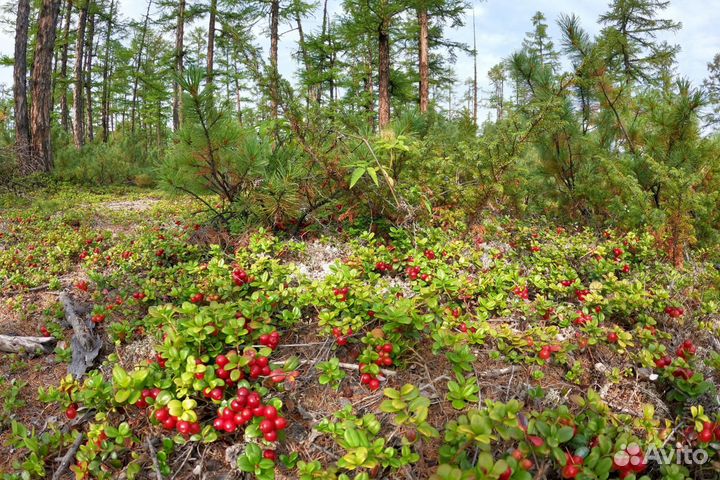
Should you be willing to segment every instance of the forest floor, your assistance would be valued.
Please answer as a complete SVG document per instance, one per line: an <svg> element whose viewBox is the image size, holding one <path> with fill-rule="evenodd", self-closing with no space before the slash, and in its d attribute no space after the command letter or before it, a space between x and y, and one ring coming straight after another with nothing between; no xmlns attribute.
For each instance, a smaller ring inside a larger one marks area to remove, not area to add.
<svg viewBox="0 0 720 480"><path fill-rule="evenodd" d="M449 457L471 460L448 436L458 418L489 401L506 403L516 399L538 415L568 405L580 426L581 402L592 389L608 410L603 414L616 431L624 423L641 439L663 438L664 421L693 425L688 406L704 406L705 416L717 413L718 355L717 272L700 258L692 258L681 273L659 261L649 239L640 234L570 232L492 220L477 229L446 232L433 228L422 234L398 233L381 240L365 234L296 240L277 238L264 230L233 236L196 224L196 205L155 191L101 192L61 190L16 199L14 205L0 212L0 334L14 336L54 336L57 348L49 354L0 354L0 472L56 473L71 442L72 429L96 440L99 426L129 424L134 438L82 446L73 471L108 478L133 478L132 464L140 468L140 478L240 478L236 460L253 441L282 455L274 478L333 478L312 474L312 461L333 475L354 470L346 465L353 450L329 424L349 421L397 453L393 463L376 451L380 468L369 462L355 470L386 478L429 478L448 458L441 446L456 452ZM258 440L258 431L216 434L213 427L218 405L201 392L219 384L226 398L232 384L245 382L279 407L289 424L279 442ZM63 291L86 308L103 347L93 366L103 385L67 380L73 334L58 298ZM164 429L134 406L142 390L154 387L198 401L192 412L203 431L190 438ZM283 372L284 381L275 383L267 374L222 383L217 358L227 349L269 357L271 368ZM405 424L383 405L389 387L399 390L409 383L428 401L427 416ZM129 398L119 398L118 364L128 373L137 368L149 372ZM558 478L552 454L538 448L531 478ZM383 370L366 369L381 387L374 390L360 381L360 364L379 362ZM513 439L498 439L494 446L496 461L520 444ZM32 430L42 447L20 442L16 422ZM215 372L200 373L185 365L189 353ZM282 339L272 351L258 347L272 331ZM366 415L375 415L381 425L379 432L362 422ZM678 357L671 368L656 365L665 356ZM401 446L411 445L418 458L407 457ZM392 345L388 362L383 364L383 345ZM65 414L71 403L77 406L77 419ZM584 447L578 433L571 450ZM172 447L159 441L162 436L175 439ZM691 370L687 376L673 374L679 368Z"/></svg>

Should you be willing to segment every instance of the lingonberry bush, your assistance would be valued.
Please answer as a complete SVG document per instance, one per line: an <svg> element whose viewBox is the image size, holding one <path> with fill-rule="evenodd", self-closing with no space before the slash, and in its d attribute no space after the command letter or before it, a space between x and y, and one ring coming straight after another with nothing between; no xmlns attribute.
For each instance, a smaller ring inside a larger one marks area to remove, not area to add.
<svg viewBox="0 0 720 480"><path fill-rule="evenodd" d="M55 417L43 426L9 414L6 444L15 450L5 479L47 475L56 467L51 461L78 441L71 469L78 478L139 478L149 468L170 476L184 471L183 459L198 451L218 457L226 470L236 469L259 478L376 478L401 475L450 479L527 480L539 476L586 479L690 478L710 472L712 464L664 464L646 453L673 444L703 450L716 461L720 422L713 408L717 360L714 317L718 310L718 272L701 257L690 257L692 269L678 270L663 259L652 234L540 226L499 217L485 220L481 229L469 230L450 215L414 232L404 229L306 241L281 238L262 228L225 244L208 245L203 228L161 199L157 219L123 218L138 225L132 233L104 232L81 220L74 228L61 219L41 216L35 211L9 217L1 251L0 263L8 274L5 286L10 312L23 312L28 288L64 289L79 303L91 304L85 315L105 343L98 368L79 379L67 375L40 387L38 398ZM56 304L39 313L45 331L64 341L63 310ZM79 234L53 248L51 242L71 228ZM330 256L315 264L318 250Z"/></svg>

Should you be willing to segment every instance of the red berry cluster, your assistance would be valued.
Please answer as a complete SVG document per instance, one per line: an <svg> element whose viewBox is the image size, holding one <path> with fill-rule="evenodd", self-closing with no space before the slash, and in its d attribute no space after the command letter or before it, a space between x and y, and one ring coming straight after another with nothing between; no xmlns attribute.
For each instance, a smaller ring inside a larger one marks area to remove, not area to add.
<svg viewBox="0 0 720 480"><path fill-rule="evenodd" d="M283 417L279 416L276 408L271 405L264 405L260 396L257 392L251 391L244 387L238 389L236 398L231 401L229 407L222 407L218 409L218 417L214 420L213 425L216 430L231 433L235 432L237 428L245 425L250 422L255 418L263 418L258 427L262 433L265 440L269 442L276 442L279 432L287 428L288 424L287 420Z"/></svg>
<svg viewBox="0 0 720 480"><path fill-rule="evenodd" d="M83 280L76 283L76 288L84 292L87 292L89 288L89 286L88 282Z"/></svg>
<svg viewBox="0 0 720 480"><path fill-rule="evenodd" d="M233 370L239 370L239 375L238 380L244 379L245 375L244 371L237 366L236 365L229 369L224 368L229 365L230 361L227 356L220 354L215 360L216 367L215 371L215 375L219 378L225 381L226 385L232 386L234 383L231 377ZM270 370L268 366L267 370L269 375ZM259 377L259 373L258 373L255 378ZM261 372L263 367L259 367ZM252 364L257 367L256 363ZM236 352L232 352L233 356ZM255 373L257 373L256 369Z"/></svg>
<svg viewBox="0 0 720 480"><path fill-rule="evenodd" d="M391 356L393 352L394 346L390 343L384 343L386 344L376 346L376 351L379 356L375 363L381 367L388 367L393 365L393 360Z"/></svg>
<svg viewBox="0 0 720 480"><path fill-rule="evenodd" d="M580 289L575 291L576 296L579 301L581 302L585 302L587 295L591 294L590 293L590 290L586 289Z"/></svg>
<svg viewBox="0 0 720 480"><path fill-rule="evenodd" d="M96 324L100 324L101 323L105 320L106 316L107 315L101 314L96 314L91 317L92 322Z"/></svg>
<svg viewBox="0 0 720 480"><path fill-rule="evenodd" d="M186 437L200 433L201 429L199 422L190 422L182 420L170 414L168 407L163 407L157 410L156 410L154 415L156 420L167 430L171 430L175 429L182 435Z"/></svg>
<svg viewBox="0 0 720 480"><path fill-rule="evenodd" d="M614 248L613 251L613 253L616 259L622 256L624 252L623 251L621 248Z"/></svg>
<svg viewBox="0 0 720 480"><path fill-rule="evenodd" d="M360 379L361 383L368 386L371 391L377 391L380 387L380 380L375 376L369 373L361 373ZM365 364L361 364L361 372L364 370L363 365Z"/></svg>
<svg viewBox="0 0 720 480"><path fill-rule="evenodd" d="M143 292L136 292L132 295L134 299L139 301L143 300L146 296Z"/></svg>
<svg viewBox="0 0 720 480"><path fill-rule="evenodd" d="M164 369L166 366L166 359L159 353L157 353L155 359L160 367Z"/></svg>
<svg viewBox="0 0 720 480"><path fill-rule="evenodd" d="M275 350L279 344L280 338L278 331L274 331L269 334L264 334L260 336L259 341L261 345L269 347L271 350Z"/></svg>
<svg viewBox="0 0 720 480"><path fill-rule="evenodd" d="M574 479L580 474L582 470L582 466L584 462L584 458L580 456L576 455L572 455L566 452L566 464L562 471L562 478L567 479Z"/></svg>
<svg viewBox="0 0 720 480"><path fill-rule="evenodd" d="M250 280L245 270L239 268L233 269L232 276L233 282L238 286L242 286L250 282Z"/></svg>
<svg viewBox="0 0 720 480"><path fill-rule="evenodd" d="M665 313L667 314L672 318L678 318L683 316L684 314L684 310L679 307L675 307L669 306L665 308Z"/></svg>
<svg viewBox="0 0 720 480"><path fill-rule="evenodd" d="M632 474L641 473L647 468L647 461L644 456L638 445L632 444L623 451L616 453L613 458L612 469L614 471L618 471L621 479L624 479Z"/></svg>
<svg viewBox="0 0 720 480"><path fill-rule="evenodd" d="M391 264L384 262L377 262L375 265L375 269L380 272L382 273L386 272L391 271L393 270L393 266Z"/></svg>
<svg viewBox="0 0 720 480"><path fill-rule="evenodd" d="M426 249L424 252L425 257L429 260L434 260L436 257L436 255L434 251L430 249Z"/></svg>
<svg viewBox="0 0 720 480"><path fill-rule="evenodd" d="M577 311L578 317L574 320L574 324L580 326L586 325L586 324L592 320L592 316L581 311Z"/></svg>
<svg viewBox="0 0 720 480"><path fill-rule="evenodd" d="M147 408L149 404L147 400L149 398L155 400L160 392L160 388L154 388L152 389L144 389L141 394L141 398L137 401L136 400L135 406L141 409Z"/></svg>
<svg viewBox="0 0 720 480"><path fill-rule="evenodd" d="M529 291L527 287L521 288L520 286L516 286L513 290L513 293L520 298L524 300L528 300L529 298Z"/></svg>
<svg viewBox="0 0 720 480"><path fill-rule="evenodd" d="M706 421L703 424L703 430L697 434L698 440L703 443L708 443L714 440L716 441L720 441L720 423L716 424L712 422Z"/></svg>
<svg viewBox="0 0 720 480"><path fill-rule="evenodd" d="M511 455L518 463L521 469L528 471L532 469L534 465L533 460L526 458L522 452L518 448L512 451Z"/></svg>
<svg viewBox="0 0 720 480"><path fill-rule="evenodd" d="M347 335L343 335L341 329L338 327L333 327L333 335L336 339L337 346L343 346L347 345L348 341L348 336L352 335L353 333L352 329L348 327L348 331Z"/></svg>
<svg viewBox="0 0 720 480"><path fill-rule="evenodd" d="M191 296L190 301L191 303L196 304L202 303L204 300L204 296L202 293L198 293Z"/></svg>
<svg viewBox="0 0 720 480"><path fill-rule="evenodd" d="M338 288L334 289L334 294L337 300L342 302L346 302L349 293L349 289L348 287L344 287L342 288Z"/></svg>
<svg viewBox="0 0 720 480"><path fill-rule="evenodd" d="M690 357L694 356L696 354L697 350L695 346L691 340L687 339L677 348L676 353L677 356L686 360Z"/></svg>
<svg viewBox="0 0 720 480"><path fill-rule="evenodd" d="M563 287L569 287L575 282L574 280L570 280L566 279L567 280L563 280L560 282Z"/></svg>
<svg viewBox="0 0 720 480"><path fill-rule="evenodd" d="M538 355L540 359L545 360L549 360L551 357L553 352L554 353L558 352L562 349L559 345L547 345L542 347Z"/></svg>
<svg viewBox="0 0 720 480"><path fill-rule="evenodd" d="M406 273L408 277L412 280L417 280L417 279L421 274L421 268L418 266L408 266L406 269Z"/></svg>

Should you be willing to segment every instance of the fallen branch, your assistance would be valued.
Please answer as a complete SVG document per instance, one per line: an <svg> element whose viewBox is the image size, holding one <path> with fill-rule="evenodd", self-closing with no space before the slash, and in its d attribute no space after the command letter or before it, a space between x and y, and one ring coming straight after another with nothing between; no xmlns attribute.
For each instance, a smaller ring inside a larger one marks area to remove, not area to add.
<svg viewBox="0 0 720 480"><path fill-rule="evenodd" d="M52 480L59 480L65 472L69 467L75 456L83 440L84 436L82 433L79 433L73 444L63 457L59 466L52 476Z"/></svg>
<svg viewBox="0 0 720 480"><path fill-rule="evenodd" d="M79 315L71 297L65 292L60 294L59 300L64 306L65 317L74 330L74 335L71 342L72 348L72 360L68 368L68 372L77 378L82 377L93 363L94 360L98 355L102 345L100 338L93 333L91 324Z"/></svg>
<svg viewBox="0 0 720 480"><path fill-rule="evenodd" d="M157 480L165 480L160 470L159 462L157 456L155 449L152 444L152 441L149 437L146 442L148 449L153 465L153 469L155 473Z"/></svg>
<svg viewBox="0 0 720 480"><path fill-rule="evenodd" d="M19 336L0 335L0 352L13 353L18 353L23 352L34 353L40 351L43 353L51 353L57 340L53 337Z"/></svg>
<svg viewBox="0 0 720 480"><path fill-rule="evenodd" d="M346 363L339 363L339 367L346 369L351 370L359 371L359 365ZM380 368L380 372L387 377L396 375L395 371ZM313 362L305 360L300 360L300 365L313 363Z"/></svg>
<svg viewBox="0 0 720 480"><path fill-rule="evenodd" d="M514 373L516 367L514 366L493 370L485 371L478 375L478 378L493 378L505 375L510 373Z"/></svg>

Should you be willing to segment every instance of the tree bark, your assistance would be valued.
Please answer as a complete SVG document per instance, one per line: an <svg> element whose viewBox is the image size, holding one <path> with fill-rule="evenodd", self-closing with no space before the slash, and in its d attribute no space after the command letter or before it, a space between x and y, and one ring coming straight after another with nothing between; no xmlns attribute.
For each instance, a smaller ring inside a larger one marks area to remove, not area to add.
<svg viewBox="0 0 720 480"><path fill-rule="evenodd" d="M184 36L185 14L185 8L186 4L185 0L179 0L178 5L175 44L175 70L177 76L181 76L183 72L184 56ZM180 127L182 123L182 91L176 79L174 83L173 108L173 130L177 131Z"/></svg>
<svg viewBox="0 0 720 480"><path fill-rule="evenodd" d="M67 95L68 97L68 77L67 72L70 24L71 20L73 4L73 0L68 0L65 13L63 32L63 40L61 58L61 65L60 74L62 85L62 91L60 100L61 114L61 125L67 133L70 129L70 116Z"/></svg>
<svg viewBox="0 0 720 480"><path fill-rule="evenodd" d="M207 54L207 85L213 85L214 52L215 48L215 36L217 5L217 0L211 0L210 6L209 17L208 37Z"/></svg>
<svg viewBox="0 0 720 480"><path fill-rule="evenodd" d="M52 64L56 33L56 24L60 7L60 0L42 0L42 4L37 27L36 43L32 74L32 97L33 101L31 107L31 149L33 157L39 161L41 169L49 173L53 166L53 159L51 147L51 114L53 101L52 94Z"/></svg>
<svg viewBox="0 0 720 480"><path fill-rule="evenodd" d="M105 47L102 78L101 111L101 121L103 133L103 142L107 144L109 137L110 126L109 123L110 97L109 79L110 61L110 43L112 35L112 30L114 18L115 0L111 0L108 16L107 25L105 35Z"/></svg>
<svg viewBox="0 0 720 480"><path fill-rule="evenodd" d="M429 105L429 22L427 8L423 3L417 13L419 29L419 107L421 113L427 113Z"/></svg>
<svg viewBox="0 0 720 480"><path fill-rule="evenodd" d="M271 108L271 117L275 120L278 116L279 94L278 52L279 36L279 11L280 9L279 0L271 0L271 14L270 27L271 40L270 53L271 75L270 86Z"/></svg>
<svg viewBox="0 0 720 480"><path fill-rule="evenodd" d="M143 52L145 48L145 42L147 31L151 6L153 0L149 0L141 33L140 44L138 48L138 53L136 58L136 62L134 74L131 105L131 132L135 134L137 105L137 97L139 78Z"/></svg>
<svg viewBox="0 0 720 480"><path fill-rule="evenodd" d="M473 124L477 129L478 123L478 76L477 53L476 27L475 18L475 12L473 7L473 58L474 62L473 64L474 68L473 87Z"/></svg>
<svg viewBox="0 0 720 480"><path fill-rule="evenodd" d="M27 48L29 24L30 6L29 0L18 0L15 39L15 51L13 76L14 109L16 144L18 159L23 168L27 167L30 161L30 129L28 113L27 90Z"/></svg>
<svg viewBox="0 0 720 480"><path fill-rule="evenodd" d="M378 99L379 103L378 108L378 113L379 129L383 130L389 125L390 121L390 42L389 34L390 26L390 19L386 17L381 19L378 29L378 36L379 58Z"/></svg>
<svg viewBox="0 0 720 480"><path fill-rule="evenodd" d="M92 83L92 70L94 51L95 23L96 15L93 9L89 7L87 36L86 47L85 72L85 90L87 117L87 139L92 142L94 139L93 112Z"/></svg>
<svg viewBox="0 0 720 480"><path fill-rule="evenodd" d="M374 104L375 106L374 92L373 69L373 50L368 43L367 51L365 81L365 90L367 97L366 109L371 130L374 131L376 124L375 111Z"/></svg>
<svg viewBox="0 0 720 480"><path fill-rule="evenodd" d="M84 144L85 139L84 120L84 99L83 94L84 77L83 72L84 60L85 34L89 5L89 0L80 8L77 32L75 55L75 73L74 71L75 82L73 96L74 120L74 141L76 148L81 148Z"/></svg>

